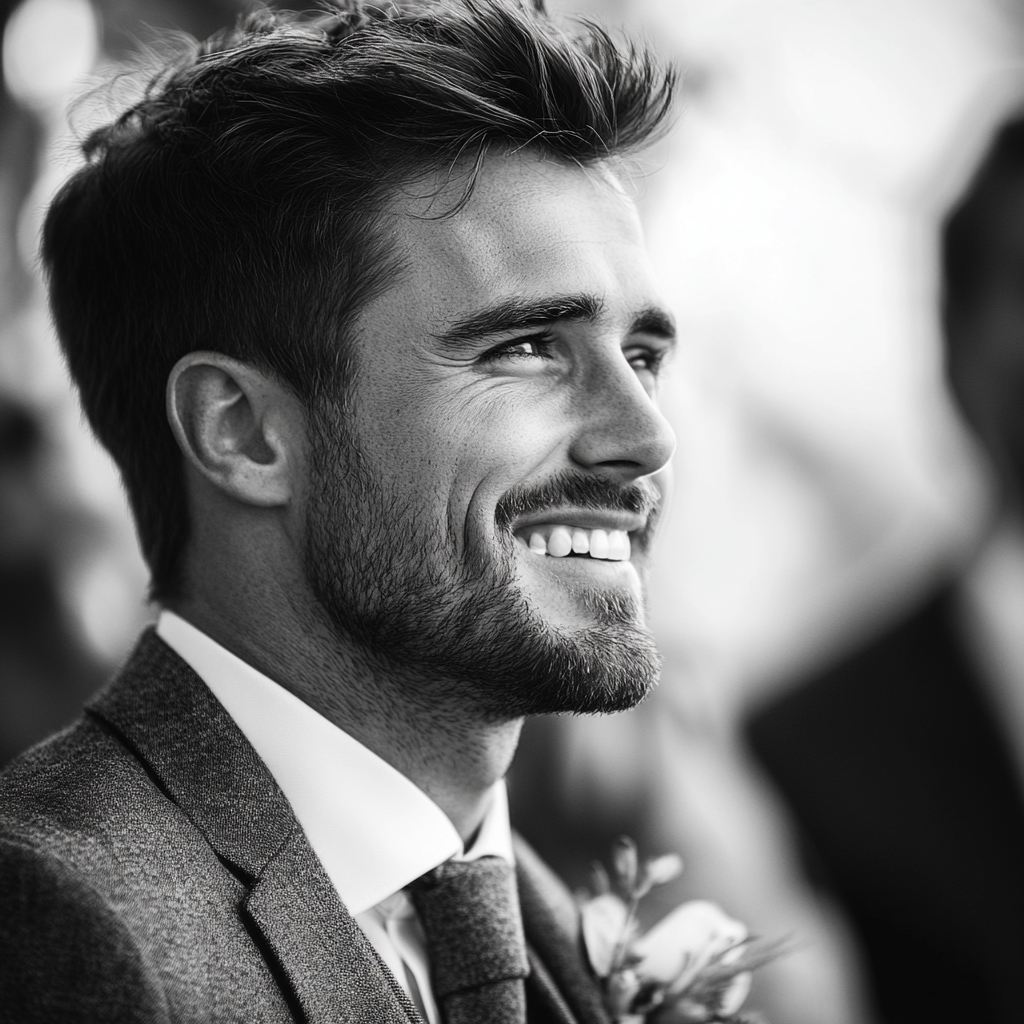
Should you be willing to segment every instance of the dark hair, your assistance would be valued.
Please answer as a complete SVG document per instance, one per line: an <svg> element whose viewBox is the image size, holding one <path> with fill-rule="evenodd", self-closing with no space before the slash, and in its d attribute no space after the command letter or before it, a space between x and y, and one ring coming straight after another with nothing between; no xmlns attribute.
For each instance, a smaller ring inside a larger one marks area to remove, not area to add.
<svg viewBox="0 0 1024 1024"><path fill-rule="evenodd" d="M284 381L311 410L326 396L336 396L350 373L345 333L364 304L391 281L398 267L376 214L404 184L427 171L478 163L488 151L530 148L582 166L635 150L666 125L675 79L644 50L616 44L603 30L584 21L564 29L521 0L431 0L374 6L343 0L323 14L301 16L261 10L177 60L151 80L142 100L83 144L87 162L57 194L44 225L42 253L57 332L89 422L120 467L157 599L176 593L188 521L181 455L165 418L166 378L177 359L193 349L214 349L253 364Z"/></svg>

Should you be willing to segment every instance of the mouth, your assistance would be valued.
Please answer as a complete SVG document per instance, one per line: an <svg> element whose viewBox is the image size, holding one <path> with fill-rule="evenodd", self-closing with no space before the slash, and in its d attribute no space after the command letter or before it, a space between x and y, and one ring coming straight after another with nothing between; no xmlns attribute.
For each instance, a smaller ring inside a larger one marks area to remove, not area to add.
<svg viewBox="0 0 1024 1024"><path fill-rule="evenodd" d="M556 513L545 520L522 522L514 528L515 537L536 557L579 558L615 562L630 561L632 551L631 534L640 534L646 526L645 518L620 512L598 513L589 511L578 513Z"/></svg>

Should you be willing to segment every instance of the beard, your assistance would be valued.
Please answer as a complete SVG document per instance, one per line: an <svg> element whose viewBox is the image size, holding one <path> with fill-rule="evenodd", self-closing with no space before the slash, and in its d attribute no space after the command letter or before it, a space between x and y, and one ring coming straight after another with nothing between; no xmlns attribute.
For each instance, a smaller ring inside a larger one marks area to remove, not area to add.
<svg viewBox="0 0 1024 1024"><path fill-rule="evenodd" d="M633 707L649 693L660 673L660 657L644 621L641 601L631 595L610 594L598 588L577 588L574 598L592 614L594 625L585 629L557 629L532 608L518 583L512 523L518 516L559 506L644 512L651 520L658 500L651 485L621 485L579 473L562 473L541 487L509 490L495 506L494 543L482 554L459 557L457 544L441 522L434 521L361 463L356 444L343 445L349 455L340 461L337 419L312 429L310 446L311 488L306 517L305 566L307 581L338 637L356 645L364 659L408 687L410 699L432 708L462 707L495 721L549 713L608 713Z"/></svg>

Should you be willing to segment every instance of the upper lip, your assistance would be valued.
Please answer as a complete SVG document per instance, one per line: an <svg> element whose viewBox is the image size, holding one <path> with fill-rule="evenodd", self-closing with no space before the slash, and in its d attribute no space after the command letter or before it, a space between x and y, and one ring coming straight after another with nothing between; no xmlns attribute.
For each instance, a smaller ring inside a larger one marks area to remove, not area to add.
<svg viewBox="0 0 1024 1024"><path fill-rule="evenodd" d="M516 520L512 531L518 535L531 527L560 525L588 530L601 529L610 531L615 530L631 533L645 529L648 517L627 511L609 509L605 510L589 509L558 508L527 514Z"/></svg>

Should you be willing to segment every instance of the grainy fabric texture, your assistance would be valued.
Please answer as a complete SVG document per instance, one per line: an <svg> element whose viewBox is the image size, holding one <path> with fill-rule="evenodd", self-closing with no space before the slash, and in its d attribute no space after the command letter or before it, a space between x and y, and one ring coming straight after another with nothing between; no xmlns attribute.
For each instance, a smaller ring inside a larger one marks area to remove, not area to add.
<svg viewBox="0 0 1024 1024"><path fill-rule="evenodd" d="M377 1024L419 1024L419 1015L340 900L268 770L205 684L149 629L123 671L88 707L78 723L22 756L0 776L0 1022L40 1022L373 1022ZM529 848L517 839L517 880L530 972L525 986L529 1024L609 1024L596 986L585 964L572 897Z"/></svg>

